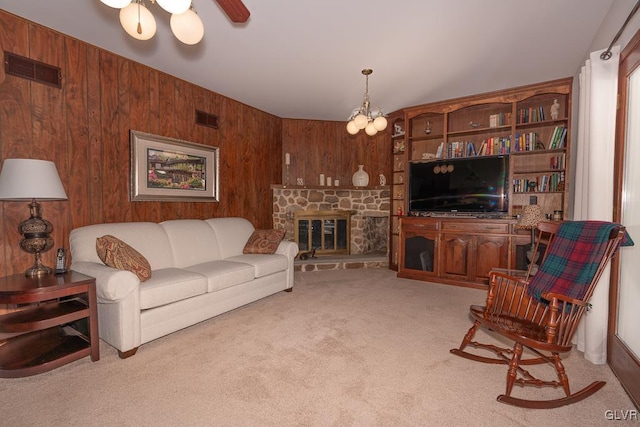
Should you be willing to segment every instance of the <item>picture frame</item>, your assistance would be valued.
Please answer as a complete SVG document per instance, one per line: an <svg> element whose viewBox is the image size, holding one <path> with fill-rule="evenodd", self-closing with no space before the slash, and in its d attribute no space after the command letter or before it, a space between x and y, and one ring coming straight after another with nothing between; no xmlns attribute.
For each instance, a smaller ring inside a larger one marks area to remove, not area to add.
<svg viewBox="0 0 640 427"><path fill-rule="evenodd" d="M167 137L131 130L130 135L131 163L131 188L130 195L131 201L201 202L219 202L219 148Z"/></svg>

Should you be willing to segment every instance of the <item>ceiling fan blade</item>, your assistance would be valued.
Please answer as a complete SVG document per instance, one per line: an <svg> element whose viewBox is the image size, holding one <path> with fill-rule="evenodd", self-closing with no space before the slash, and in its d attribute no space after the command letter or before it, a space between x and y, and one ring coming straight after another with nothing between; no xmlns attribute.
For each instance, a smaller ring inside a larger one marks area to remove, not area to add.
<svg viewBox="0 0 640 427"><path fill-rule="evenodd" d="M224 11L228 16L231 21L235 23L242 23L246 22L250 15L249 11L246 7L241 0L216 0L219 5Z"/></svg>

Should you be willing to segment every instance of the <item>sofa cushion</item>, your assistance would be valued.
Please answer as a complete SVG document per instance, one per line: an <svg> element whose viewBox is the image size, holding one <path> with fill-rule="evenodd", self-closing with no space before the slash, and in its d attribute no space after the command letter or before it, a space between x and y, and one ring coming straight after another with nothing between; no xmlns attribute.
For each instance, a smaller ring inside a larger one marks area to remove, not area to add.
<svg viewBox="0 0 640 427"><path fill-rule="evenodd" d="M141 309L148 309L164 305L188 298L203 294L207 292L207 278L200 274L181 269L171 268L154 270L152 278L140 286L140 305Z"/></svg>
<svg viewBox="0 0 640 427"><path fill-rule="evenodd" d="M245 245L243 252L245 254L274 254L276 251L285 234L285 230L281 229L280 230L272 229L267 229L265 230L254 230L254 231Z"/></svg>
<svg viewBox="0 0 640 427"><path fill-rule="evenodd" d="M208 292L212 292L230 287L253 280L255 277L255 270L253 266L248 264L224 260L212 261L187 267L187 270L206 276L208 279Z"/></svg>
<svg viewBox="0 0 640 427"><path fill-rule="evenodd" d="M226 261L232 261L251 265L255 271L255 277L261 277L281 271L285 271L288 266L288 259L286 256L278 254L245 254L227 258Z"/></svg>
<svg viewBox="0 0 640 427"><path fill-rule="evenodd" d="M175 267L182 268L214 260L222 259L219 248L219 240L211 227L202 220L188 219L167 220L159 224L166 233L170 243L170 247L175 263Z"/></svg>
<svg viewBox="0 0 640 427"><path fill-rule="evenodd" d="M224 218L212 218L205 221L214 231L219 244L220 255L220 259L225 259L234 256L242 254L245 245L254 230L253 224L246 219L237 217L226 217Z"/></svg>
<svg viewBox="0 0 640 427"><path fill-rule="evenodd" d="M151 278L151 268L147 259L136 250L121 240L111 235L104 235L96 239L96 251L99 257L107 266L123 270L131 271L143 282Z"/></svg>

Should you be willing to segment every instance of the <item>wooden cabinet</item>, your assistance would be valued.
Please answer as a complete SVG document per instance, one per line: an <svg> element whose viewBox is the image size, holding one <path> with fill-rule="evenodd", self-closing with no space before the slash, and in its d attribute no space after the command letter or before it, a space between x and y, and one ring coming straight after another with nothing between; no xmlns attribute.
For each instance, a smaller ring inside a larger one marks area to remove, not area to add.
<svg viewBox="0 0 640 427"><path fill-rule="evenodd" d="M533 203L539 204L548 219L566 219L569 208L571 96L572 78L557 80L406 108L403 120L395 119L407 130L401 137L403 150L393 152L393 171L403 178L402 185L394 180L394 202L392 208L390 262L394 250L399 250L398 276L469 286L485 287L491 268L523 268L525 249L530 241L530 235L513 227L524 206ZM433 169L435 174L442 159L464 159L478 156L502 156L508 159L507 212L483 216L492 218L472 218L452 212L448 217L440 213L410 210L410 172L417 163L437 162ZM433 271L424 270L420 261L420 254L432 256ZM397 243L393 242L396 219L401 228Z"/></svg>
<svg viewBox="0 0 640 427"><path fill-rule="evenodd" d="M414 218L402 217L400 220L400 257L398 266L399 276L403 277L428 280L437 277L438 273L439 257L439 222L433 221L421 221Z"/></svg>
<svg viewBox="0 0 640 427"><path fill-rule="evenodd" d="M489 272L495 268L516 268L515 252L521 237L513 228L516 220L502 220L465 218L403 217L401 221L400 243L401 253L398 276L408 278L473 287L484 287L488 282Z"/></svg>

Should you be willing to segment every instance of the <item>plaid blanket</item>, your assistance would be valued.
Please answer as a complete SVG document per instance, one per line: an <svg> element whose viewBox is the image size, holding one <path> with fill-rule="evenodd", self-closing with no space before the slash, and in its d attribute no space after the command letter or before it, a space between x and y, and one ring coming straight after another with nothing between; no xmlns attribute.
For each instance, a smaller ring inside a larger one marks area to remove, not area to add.
<svg viewBox="0 0 640 427"><path fill-rule="evenodd" d="M561 224L555 237L550 246L545 260L531 280L529 288L530 296L544 302L541 296L544 292L554 292L578 299L582 299L587 291L606 249L606 244L611 231L620 225L615 223L600 221L568 221ZM630 247L634 243L626 232L621 245Z"/></svg>

